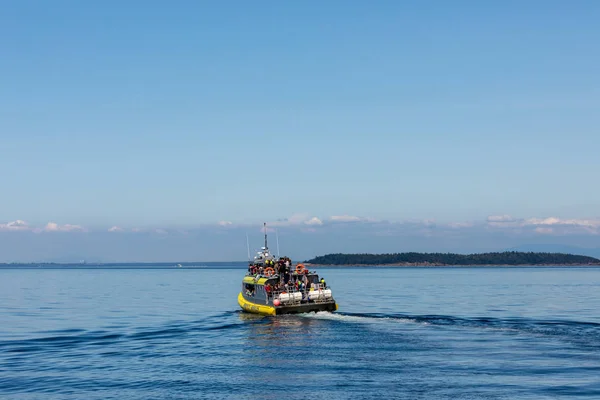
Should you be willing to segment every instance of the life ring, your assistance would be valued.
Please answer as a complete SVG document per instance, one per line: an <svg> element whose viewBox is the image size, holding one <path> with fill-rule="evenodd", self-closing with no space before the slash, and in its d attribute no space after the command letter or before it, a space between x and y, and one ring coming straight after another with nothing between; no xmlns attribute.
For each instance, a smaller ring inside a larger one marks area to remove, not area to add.
<svg viewBox="0 0 600 400"><path fill-rule="evenodd" d="M274 270L273 268L269 267L264 270L264 274L269 277L273 275L275 271Z"/></svg>
<svg viewBox="0 0 600 400"><path fill-rule="evenodd" d="M304 272L304 268L305 269L303 264L299 264L297 265L295 270L297 274L302 274Z"/></svg>

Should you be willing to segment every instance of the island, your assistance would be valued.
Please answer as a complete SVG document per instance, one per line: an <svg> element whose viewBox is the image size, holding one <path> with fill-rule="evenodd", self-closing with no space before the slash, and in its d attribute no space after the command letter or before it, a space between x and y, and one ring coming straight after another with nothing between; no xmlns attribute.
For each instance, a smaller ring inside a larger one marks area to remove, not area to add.
<svg viewBox="0 0 600 400"><path fill-rule="evenodd" d="M600 266L600 259L588 256L560 253L524 252L506 251L508 252L497 252L473 254L439 253L423 253L413 252L386 254L348 254L340 253L323 255L304 261L307 265L330 266Z"/></svg>

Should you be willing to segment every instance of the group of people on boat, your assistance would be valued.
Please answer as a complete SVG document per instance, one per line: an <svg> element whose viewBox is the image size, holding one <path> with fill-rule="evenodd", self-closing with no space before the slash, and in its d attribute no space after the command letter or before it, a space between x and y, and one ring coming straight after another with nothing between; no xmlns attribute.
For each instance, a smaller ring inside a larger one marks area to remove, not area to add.
<svg viewBox="0 0 600 400"><path fill-rule="evenodd" d="M312 273L301 263L292 268L292 260L288 257L280 257L279 260L269 259L264 259L250 263L248 269L248 275L252 276L256 279L260 277L277 278L265 283L265 291L268 298L272 298L274 294L289 292L299 292L303 293L303 298L308 298L308 292L321 289L326 289L327 285L324 278L319 278L316 274ZM254 293L246 293L250 296Z"/></svg>
<svg viewBox="0 0 600 400"><path fill-rule="evenodd" d="M248 271L250 275L262 275L267 276L278 275L282 276L290 273L290 270L292 263L291 259L288 257L280 257L279 260L269 259L259 260L249 264Z"/></svg>
<svg viewBox="0 0 600 400"><path fill-rule="evenodd" d="M274 293L291 292L300 292L306 295L311 291L328 288L326 282L322 277L319 281L317 276L316 279L310 279L308 274L303 275L291 275L289 280L286 282L283 280L276 281L272 286L270 282L265 285L265 291L270 299Z"/></svg>

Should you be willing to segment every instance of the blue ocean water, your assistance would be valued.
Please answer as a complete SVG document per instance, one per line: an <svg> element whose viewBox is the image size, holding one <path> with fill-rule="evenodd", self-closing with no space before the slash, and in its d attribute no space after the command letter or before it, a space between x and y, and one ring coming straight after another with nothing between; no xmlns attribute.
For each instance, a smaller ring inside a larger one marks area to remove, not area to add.
<svg viewBox="0 0 600 400"><path fill-rule="evenodd" d="M244 270L223 268L177 269L0 269L0 398L15 399L364 399L600 399L600 268L320 268L340 305L339 312L264 318L240 312L236 300Z"/></svg>

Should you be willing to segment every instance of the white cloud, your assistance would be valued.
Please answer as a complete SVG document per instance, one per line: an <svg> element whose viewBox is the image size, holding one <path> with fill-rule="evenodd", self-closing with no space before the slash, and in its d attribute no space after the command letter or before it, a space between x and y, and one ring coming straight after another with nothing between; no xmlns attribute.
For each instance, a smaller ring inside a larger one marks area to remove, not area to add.
<svg viewBox="0 0 600 400"><path fill-rule="evenodd" d="M438 223L431 219L422 219L389 221L344 214L333 215L325 219L306 213L298 213L289 217L267 223L268 233L284 227L295 230L304 231L308 229L315 229L319 231L331 229L346 229L344 223L351 223L358 230L365 233L383 232L387 229L396 234L409 235L435 235L439 236L448 235L455 236L463 232L479 234L489 230L500 232L504 231L511 235L542 234L564 235L581 234L600 234L600 219L562 219L557 217L537 218L516 218L507 214L491 215L480 221L461 221ZM217 226L254 228L258 231L263 232L262 222L252 223L239 223L228 221L220 221ZM553 228L551 230L536 228Z"/></svg>
<svg viewBox="0 0 600 400"><path fill-rule="evenodd" d="M339 215L337 216L332 216L331 215L330 220L336 222L357 222L362 220L362 218L356 216L346 215Z"/></svg>
<svg viewBox="0 0 600 400"><path fill-rule="evenodd" d="M487 218L487 226L502 229L516 228L521 229L530 229L534 232L542 234L548 234L552 233L557 234L598 234L600 230L600 219L564 219L556 217L517 219L507 215L501 216L491 216Z"/></svg>
<svg viewBox="0 0 600 400"><path fill-rule="evenodd" d="M304 222L304 224L313 226L318 225L323 225L323 223L320 219L316 217L312 217L312 218Z"/></svg>
<svg viewBox="0 0 600 400"><path fill-rule="evenodd" d="M369 222L373 223L380 222L384 222L384 221L373 218L367 217L362 217L350 215L336 215L329 217L328 221L331 222L336 223L359 222Z"/></svg>
<svg viewBox="0 0 600 400"><path fill-rule="evenodd" d="M87 230L79 225L66 224L62 225L52 222L47 223L44 227L39 227L31 226L26 222L22 220L17 220L4 224L0 224L0 231L15 231L19 230L24 231L31 231L37 233L44 232L68 232L79 231L83 232Z"/></svg>
<svg viewBox="0 0 600 400"><path fill-rule="evenodd" d="M6 231L11 230L9 231L24 230L28 230L32 229L30 227L25 221L21 220L15 220L17 221L12 221L5 224L0 224L0 231Z"/></svg>
<svg viewBox="0 0 600 400"><path fill-rule="evenodd" d="M524 221L524 225L561 225L580 226L585 227L596 228L600 227L600 219L562 219L555 217L549 217L544 219L535 218L531 218Z"/></svg>
<svg viewBox="0 0 600 400"><path fill-rule="evenodd" d="M521 222L523 220L519 220L509 215L505 214L506 215L496 215L488 216L486 221L488 226L493 227L507 228L514 227L518 227L522 225Z"/></svg>
<svg viewBox="0 0 600 400"><path fill-rule="evenodd" d="M85 229L79 225L74 225L70 224L60 225L56 223L52 222L50 222L41 230L48 232L64 232L81 231L85 231Z"/></svg>
<svg viewBox="0 0 600 400"><path fill-rule="evenodd" d="M502 215L500 216L489 216L487 219L488 224L494 226L518 226L522 227L531 226L555 226L559 225L588 227L595 228L600 227L600 219L563 219L556 217L537 218L517 219L507 215Z"/></svg>
<svg viewBox="0 0 600 400"><path fill-rule="evenodd" d="M475 225L471 222L452 222L454 223L450 223L447 225L451 228L457 229L464 228L470 228L474 226Z"/></svg>
<svg viewBox="0 0 600 400"><path fill-rule="evenodd" d="M49 222L44 229L47 231L58 231L58 224L57 224L53 222Z"/></svg>
<svg viewBox="0 0 600 400"><path fill-rule="evenodd" d="M494 215L492 216L488 216L487 219L488 222L512 222L516 220L511 216L509 215Z"/></svg>
<svg viewBox="0 0 600 400"><path fill-rule="evenodd" d="M524 226L534 226L536 227L535 231L539 233L551 233L549 232L564 234L593 234L595 235L600 233L600 219L563 219L555 217L550 217L542 219L536 218L531 218L524 221Z"/></svg>
<svg viewBox="0 0 600 400"><path fill-rule="evenodd" d="M323 225L322 221L317 217L304 213L300 214L295 214L289 217L284 219L280 219L272 222L267 222L267 226L270 227L298 226L307 225Z"/></svg>
<svg viewBox="0 0 600 400"><path fill-rule="evenodd" d="M283 221L278 221L280 222L284 222L288 225L300 225L311 219L310 215L302 213L300 214L295 214L291 216Z"/></svg>
<svg viewBox="0 0 600 400"><path fill-rule="evenodd" d="M292 227L313 226L313 227L325 225L329 223L356 222L382 222L376 219L347 215L338 215L329 217L325 219L306 213L296 213L289 217L270 221L267 221L267 230L270 231L275 228L282 227ZM255 226L262 231L263 229L262 223L239 223L228 221L221 221L216 224L222 226L228 226L239 227L243 226L250 227Z"/></svg>
<svg viewBox="0 0 600 400"><path fill-rule="evenodd" d="M560 224L560 219L554 217L551 217L543 219L535 218L531 218L523 221L523 225L549 225Z"/></svg>
<svg viewBox="0 0 600 400"><path fill-rule="evenodd" d="M306 213L297 213L287 218L267 223L268 230L271 232L282 227L292 230L316 229L320 231L332 229L347 229L345 223L350 223L364 233L389 230L405 235L430 233L456 235L463 231L476 233L488 230L499 232L505 232L513 235L534 234L573 235L600 235L600 218L562 218L553 216L543 217L516 218L507 214L491 215L480 221L434 223L431 219L388 221L350 215L334 215L325 219ZM41 226L30 225L21 219L0 224L0 231L59 232L87 232L90 231L80 225L51 222ZM99 230L106 232L146 232L164 235L178 233L177 229L153 227L126 229L116 225L108 229L104 228ZM206 226L212 229L216 226L231 228L255 228L262 232L263 228L262 223L238 223L232 221L223 220Z"/></svg>

